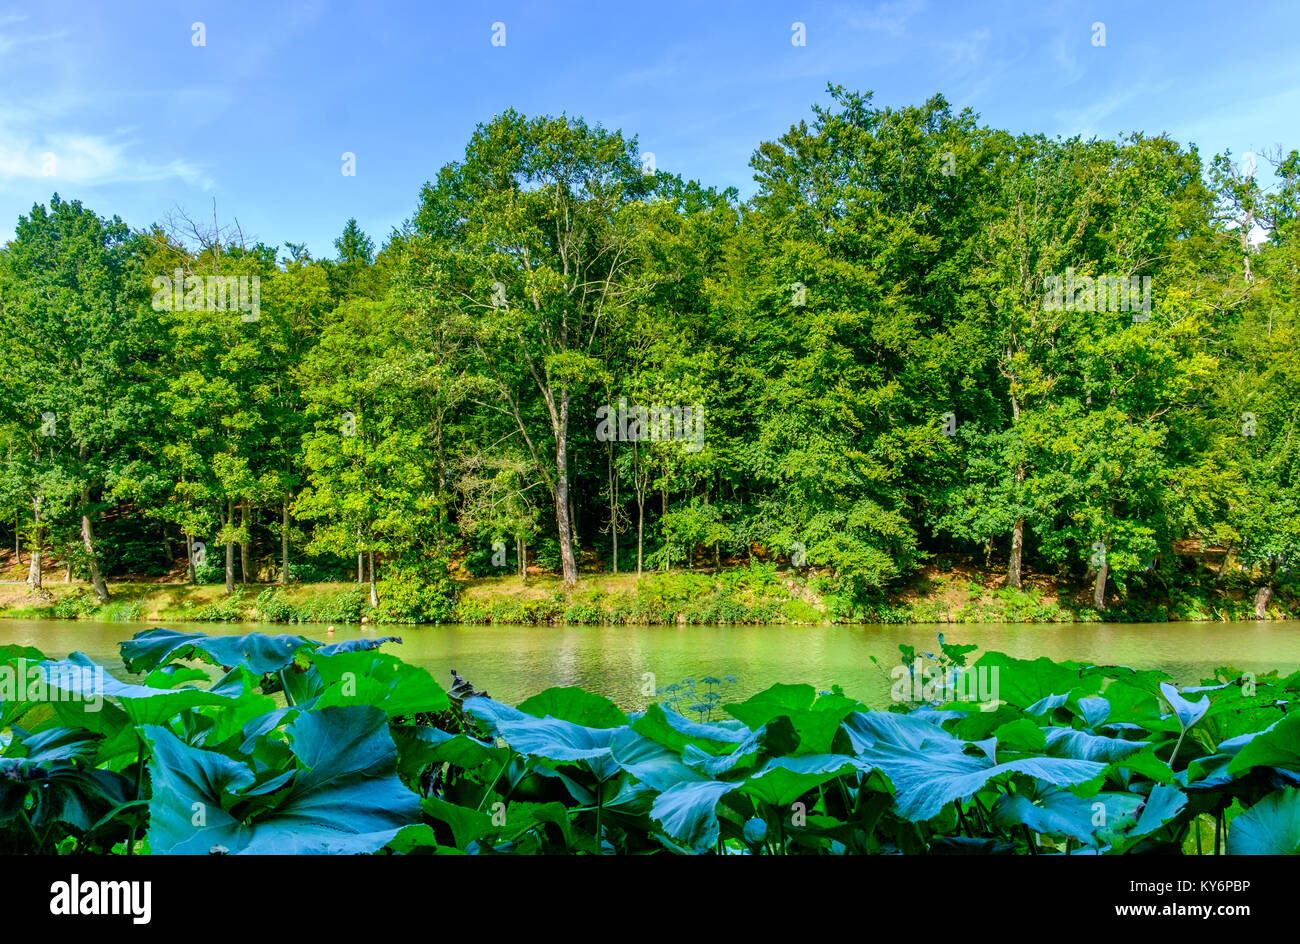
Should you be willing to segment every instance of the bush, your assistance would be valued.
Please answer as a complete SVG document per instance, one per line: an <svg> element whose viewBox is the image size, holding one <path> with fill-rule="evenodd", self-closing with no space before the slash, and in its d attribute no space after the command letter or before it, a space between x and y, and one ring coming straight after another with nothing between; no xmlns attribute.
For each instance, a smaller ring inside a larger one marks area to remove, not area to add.
<svg viewBox="0 0 1300 944"><path fill-rule="evenodd" d="M90 593L82 589L78 589L55 603L50 610L51 617L55 619L75 620L92 614L99 606L97 599Z"/></svg>
<svg viewBox="0 0 1300 944"><path fill-rule="evenodd" d="M605 604L608 595L598 592L589 595L584 599L572 601L564 613L564 621L567 623L585 625L601 625L607 621L607 612Z"/></svg>
<svg viewBox="0 0 1300 944"><path fill-rule="evenodd" d="M413 561L395 562L387 567L379 586L380 604L376 612L376 621L392 623L439 623L447 621L455 610L456 587L450 575L447 558L421 558Z"/></svg>
<svg viewBox="0 0 1300 944"><path fill-rule="evenodd" d="M212 556L206 554L203 563L194 565L195 582L201 584L215 584L224 582L224 562L214 561Z"/></svg>
<svg viewBox="0 0 1300 944"><path fill-rule="evenodd" d="M537 543L534 558L534 563L545 571L553 573L559 571L562 566L562 558L558 538L544 538ZM576 546L573 551L577 554Z"/></svg>
<svg viewBox="0 0 1300 944"><path fill-rule="evenodd" d="M291 560L289 566L289 582L296 583L344 582L356 578L356 565L355 558L348 558L338 555L323 555L319 557L297 560Z"/></svg>
<svg viewBox="0 0 1300 944"><path fill-rule="evenodd" d="M518 573L518 553L513 539L507 540L501 537L496 537L476 542L467 548L464 563L465 568L475 577L496 576L508 576ZM495 540L500 540L504 543L506 550L505 562L503 566L498 566L493 563L494 552L491 545ZM555 568L559 566L558 545L556 546Z"/></svg>
<svg viewBox="0 0 1300 944"><path fill-rule="evenodd" d="M97 619L109 622L133 622L140 620L143 610L143 605L138 601L113 601L103 606L96 614Z"/></svg>
<svg viewBox="0 0 1300 944"><path fill-rule="evenodd" d="M277 588L267 588L260 593L254 605L256 618L261 621L286 623L297 622L301 619L298 609L285 599L283 591Z"/></svg>
<svg viewBox="0 0 1300 944"><path fill-rule="evenodd" d="M189 618L196 621L230 622L245 619L245 610L243 598L244 590L241 586L232 594L224 599L213 602L197 609Z"/></svg>
<svg viewBox="0 0 1300 944"><path fill-rule="evenodd" d="M363 615L369 611L369 598L367 589L359 586L324 598L309 600L295 608L298 622L359 623Z"/></svg>

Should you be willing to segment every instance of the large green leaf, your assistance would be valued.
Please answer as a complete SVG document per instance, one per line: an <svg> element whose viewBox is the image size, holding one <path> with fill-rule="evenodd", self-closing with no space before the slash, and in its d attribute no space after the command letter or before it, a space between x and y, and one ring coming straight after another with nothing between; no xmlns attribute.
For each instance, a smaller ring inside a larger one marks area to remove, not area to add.
<svg viewBox="0 0 1300 944"><path fill-rule="evenodd" d="M498 770L512 754L508 748L498 748L462 734L454 734L424 725L397 725L389 728L399 753L399 773L411 780L428 766L446 762L463 769L472 769L486 763L492 764Z"/></svg>
<svg viewBox="0 0 1300 944"><path fill-rule="evenodd" d="M1300 789L1289 787L1267 796L1233 819L1227 841L1227 852L1231 855L1300 855Z"/></svg>
<svg viewBox="0 0 1300 944"><path fill-rule="evenodd" d="M480 811L457 805L436 797L427 797L422 802L422 808L431 817L447 824L451 831L456 845L463 849L471 843L483 838L493 831L492 817Z"/></svg>
<svg viewBox="0 0 1300 944"><path fill-rule="evenodd" d="M634 777L661 792L667 790L680 783L703 781L708 778L686 765L678 754L658 742L639 734L631 728L623 728L617 731L611 742L611 750L614 760Z"/></svg>
<svg viewBox="0 0 1300 944"><path fill-rule="evenodd" d="M1068 728L1050 727L1045 729L1046 753L1051 756L1112 763L1122 760L1151 746L1147 741L1129 741L1090 733Z"/></svg>
<svg viewBox="0 0 1300 944"><path fill-rule="evenodd" d="M719 723L696 722L658 704L652 704L642 716L633 720L630 726L637 732L680 753L689 743L710 754L720 755L730 753L751 734L743 722Z"/></svg>
<svg viewBox="0 0 1300 944"><path fill-rule="evenodd" d="M844 773L856 771L857 767L854 758L843 755L824 754L774 758L743 782L740 790L758 801L781 807L787 807L806 793Z"/></svg>
<svg viewBox="0 0 1300 944"><path fill-rule="evenodd" d="M235 854L367 853L377 851L419 815L419 799L396 778L396 749L388 733L386 713L370 707L336 707L301 713L284 729L296 765L267 780L267 790L249 791L257 779L249 766L225 755L188 746L162 727L148 726L143 729L153 748L150 770L154 787L150 807L149 847L156 853L205 854L216 844ZM250 804L257 812L246 820L239 812L240 802L258 796L262 802Z"/></svg>
<svg viewBox="0 0 1300 944"><path fill-rule="evenodd" d="M372 651L354 651L322 656L318 652L313 658L313 665L326 689L312 705L318 708L334 706L365 705L381 708L390 716L446 711L450 706L450 701L445 691L424 668L408 664L390 654Z"/></svg>
<svg viewBox="0 0 1300 944"><path fill-rule="evenodd" d="M300 636L284 634L271 636L257 632L241 636L213 636L201 633L185 633L159 628L136 633L131 640L120 644L123 660L129 672L148 672L173 659L197 659L227 667L244 666L259 676L279 671L293 662L296 655L302 649L319 650L322 656L351 651L377 648L385 642L401 642L399 637L380 637L354 640L322 646L319 642Z"/></svg>
<svg viewBox="0 0 1300 944"><path fill-rule="evenodd" d="M1300 711L1289 714L1264 732L1242 738L1245 742L1236 753L1227 766L1227 772L1232 775L1240 775L1257 766L1280 767L1300 772Z"/></svg>
<svg viewBox="0 0 1300 944"><path fill-rule="evenodd" d="M812 685L788 685L778 684L753 696L745 702L725 705L726 710L752 730L756 730L779 717L789 717L798 738L797 754L821 754L830 751L836 733L842 720L860 707L859 702L839 694L828 694L817 697Z"/></svg>
<svg viewBox="0 0 1300 944"><path fill-rule="evenodd" d="M1017 659L998 652L986 652L974 665L975 669L987 669L990 676L997 669L996 682L990 683L994 686L997 699L1018 708L1027 709L1044 699L1054 695L1068 695L1072 690L1079 689L1084 695L1098 691L1102 677L1083 678L1081 671L1082 667L1074 663L1057 663L1045 657L1030 661Z"/></svg>
<svg viewBox="0 0 1300 944"><path fill-rule="evenodd" d="M583 762L599 780L605 780L615 775L619 769L610 752L611 741L620 728L591 728L554 718L538 718L483 696L465 699L465 710L484 724L489 732L502 739L516 752L560 762Z"/></svg>
<svg viewBox="0 0 1300 944"><path fill-rule="evenodd" d="M896 791L894 807L898 815L912 821L923 821L939 814L947 803L972 795L996 777L1012 773L1021 773L1055 786L1071 786L1084 783L1100 776L1105 769L1102 763L1062 758L1024 758L996 764L986 756L973 756L957 751L932 749L921 751L880 743L858 754L860 763L877 769L887 776Z"/></svg>
<svg viewBox="0 0 1300 944"><path fill-rule="evenodd" d="M963 742L937 725L916 716L880 711L854 712L844 720L843 727L848 734L853 749L857 753L879 744L896 746L919 752L928 750L958 752L963 749Z"/></svg>
<svg viewBox="0 0 1300 944"><path fill-rule="evenodd" d="M1130 840L1148 835L1171 821L1186 808L1188 800L1187 795L1173 785L1155 785L1143 806L1139 819L1126 838Z"/></svg>
<svg viewBox="0 0 1300 944"><path fill-rule="evenodd" d="M620 727L629 723L628 717L608 699L576 687L552 687L520 703L517 707L523 712L540 718L552 717L587 727L600 728Z"/></svg>
<svg viewBox="0 0 1300 944"><path fill-rule="evenodd" d="M1023 825L1034 832L1057 837L1068 837L1091 846L1103 846L1111 844L1138 821L1138 811L1143 804L1143 798L1135 794L1119 793L1098 793L1085 799L1057 787L1035 784L1031 789L1013 794L1003 794L994 805L991 814L995 823L1005 828Z"/></svg>
<svg viewBox="0 0 1300 944"><path fill-rule="evenodd" d="M81 653L77 652L63 660L43 662L40 667L49 690L63 692L71 707L78 707L89 714L102 710L102 701L105 696L113 698L136 725L164 724L180 712L195 707L216 705L228 706L240 697L212 690L187 686L163 689L120 682Z"/></svg>
<svg viewBox="0 0 1300 944"><path fill-rule="evenodd" d="M121 773L96 768L91 763L96 755L98 737L84 730L59 726L32 733L16 729L0 760L0 824L17 817L30 798L33 807L27 811L28 819L39 831L54 823L61 823L81 831L89 830L102 816L125 802L135 786Z"/></svg>
<svg viewBox="0 0 1300 944"><path fill-rule="evenodd" d="M1173 685L1167 682L1160 682L1160 692L1172 709L1183 731L1189 729L1207 713L1210 707L1210 699L1208 695L1202 695L1201 699L1194 703L1183 697Z"/></svg>
<svg viewBox="0 0 1300 944"><path fill-rule="evenodd" d="M691 850L698 852L711 848L717 841L720 829L716 812L717 805L722 797L739 787L739 783L718 781L698 781L678 784L663 792L655 799L650 816L661 823L666 835Z"/></svg>

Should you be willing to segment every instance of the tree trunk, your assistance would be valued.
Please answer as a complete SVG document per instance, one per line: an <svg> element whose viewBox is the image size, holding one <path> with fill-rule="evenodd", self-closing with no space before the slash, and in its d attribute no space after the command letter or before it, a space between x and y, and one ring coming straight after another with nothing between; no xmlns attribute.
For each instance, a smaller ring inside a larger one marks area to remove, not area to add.
<svg viewBox="0 0 1300 944"><path fill-rule="evenodd" d="M246 499L240 503L241 530L240 551L241 573L241 582L245 584L250 583L251 531L249 517L249 501Z"/></svg>
<svg viewBox="0 0 1300 944"><path fill-rule="evenodd" d="M65 564L65 584L70 584L72 581L72 572L73 568L71 556L70 554Z"/></svg>
<svg viewBox="0 0 1300 944"><path fill-rule="evenodd" d="M225 546L225 591L228 595L234 593L234 543L229 536L230 529L233 525L234 512L233 507L233 502L228 500L227 504L226 525L228 537Z"/></svg>
<svg viewBox="0 0 1300 944"><path fill-rule="evenodd" d="M526 546L526 542L522 536L517 536L516 542L517 548L517 557L521 579L526 581L527 577Z"/></svg>
<svg viewBox="0 0 1300 944"><path fill-rule="evenodd" d="M617 480L613 462L613 442L612 439L609 443L608 458L608 483L610 503L610 529L612 545L612 573L618 575L618 518L617 495Z"/></svg>
<svg viewBox="0 0 1300 944"><path fill-rule="evenodd" d="M1010 588L1021 589L1022 585L1023 546L1024 540L1024 519L1019 515L1014 521L1007 575L1007 584ZM1018 399L1013 392L1011 396L1012 417L1013 423L1018 422L1020 411ZM1018 486L1024 481L1025 469L1018 467L1015 473L1015 481ZM1015 384L1015 377L1010 377L1011 382ZM1018 488L1016 498L1019 502Z"/></svg>
<svg viewBox="0 0 1300 944"><path fill-rule="evenodd" d="M374 550L368 551L369 573L370 606L372 610L378 607L379 603L376 580L374 558Z"/></svg>
<svg viewBox="0 0 1300 944"><path fill-rule="evenodd" d="M289 579L289 500L286 495L282 505L281 565L279 583L283 586L287 586Z"/></svg>
<svg viewBox="0 0 1300 944"><path fill-rule="evenodd" d="M671 549L668 542L667 525L668 507L668 493L666 487L661 490L661 526L663 530L664 544L664 560L663 569L666 573L671 567Z"/></svg>
<svg viewBox="0 0 1300 944"><path fill-rule="evenodd" d="M1094 606L1099 612L1105 609L1105 597L1107 577L1109 569L1108 561L1103 561L1097 572L1094 588L1093 598Z"/></svg>
<svg viewBox="0 0 1300 944"><path fill-rule="evenodd" d="M28 581L34 589L38 590L42 588L42 552L43 538L40 528L40 513L43 500L43 496L37 496L33 501L33 509L34 521L32 547Z"/></svg>
<svg viewBox="0 0 1300 944"><path fill-rule="evenodd" d="M196 582L196 575L194 561L194 542L192 534L186 533L186 554L188 581L192 584Z"/></svg>
<svg viewBox="0 0 1300 944"><path fill-rule="evenodd" d="M570 489L569 500L569 511L570 527L575 548L580 546L579 531L578 507L575 503L572 491Z"/></svg>
<svg viewBox="0 0 1300 944"><path fill-rule="evenodd" d="M638 515L637 538L637 576L640 577L643 572L643 544L644 522L644 500L638 495Z"/></svg>
<svg viewBox="0 0 1300 944"><path fill-rule="evenodd" d="M92 584L97 600L101 605L109 602L110 596L100 569L94 545L94 538L91 521L88 513L89 499L89 491L85 490L82 494L83 512L81 519L81 530L84 549L87 555L88 566Z"/></svg>
<svg viewBox="0 0 1300 944"><path fill-rule="evenodd" d="M1014 521L1011 544L1011 548L1007 576L1007 585L1012 588L1020 589L1022 585L1022 578L1021 574L1022 564L1024 533L1024 519L1019 517Z"/></svg>
<svg viewBox="0 0 1300 944"><path fill-rule="evenodd" d="M1255 619L1262 620L1267 618L1267 608L1273 596L1273 590L1271 585L1266 585L1259 588L1255 596L1254 613L1255 611Z"/></svg>
<svg viewBox="0 0 1300 944"><path fill-rule="evenodd" d="M557 483L555 499L557 519L557 527L561 548L564 584L568 587L574 586L578 579L571 527L568 508L569 496L569 484L567 466L567 434L569 403L569 394L567 390L561 396L560 414L556 439L556 461Z"/></svg>

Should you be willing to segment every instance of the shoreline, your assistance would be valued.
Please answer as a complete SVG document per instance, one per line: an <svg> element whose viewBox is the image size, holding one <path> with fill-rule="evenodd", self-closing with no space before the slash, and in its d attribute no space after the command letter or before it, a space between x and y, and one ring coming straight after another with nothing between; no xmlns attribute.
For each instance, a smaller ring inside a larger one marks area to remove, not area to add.
<svg viewBox="0 0 1300 944"><path fill-rule="evenodd" d="M972 567L942 571L931 566L886 594L849 604L829 589L825 576L762 566L727 568L709 573L684 570L643 574L588 574L567 591L556 576L458 577L454 582L455 598L446 600L445 617L435 620L395 619L383 607L385 586L379 583L381 610L371 611L366 586L353 583L238 584L230 597L221 585L123 579L109 582L110 603L99 605L85 582L46 582L41 599L23 582L0 582L0 619L50 619L153 624L172 622L230 622L413 625L772 625L805 626L893 624L1068 623L1122 622L1139 623L1256 621L1253 589L1245 580L1240 587L1190 579L1157 593L1123 595L1100 613L1092 607L1086 586L1072 586L1042 575L1032 576L1019 591L999 586L1001 574ZM1300 594L1289 584L1275 591L1262 621L1300 619Z"/></svg>

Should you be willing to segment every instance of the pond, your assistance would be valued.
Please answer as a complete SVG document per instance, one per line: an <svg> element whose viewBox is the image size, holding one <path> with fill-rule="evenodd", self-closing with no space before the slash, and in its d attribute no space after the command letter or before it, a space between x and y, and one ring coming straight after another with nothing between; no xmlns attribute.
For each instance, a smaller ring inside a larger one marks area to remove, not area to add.
<svg viewBox="0 0 1300 944"><path fill-rule="evenodd" d="M934 652L940 631L949 643L975 643L983 650L998 650L1019 658L1047 657L1164 670L1182 684L1194 684L1223 664L1260 674L1277 668L1285 675L1300 669L1300 621L1226 623L885 625L812 627L768 626L433 626L337 627L331 636L324 625L169 623L167 628L216 634L292 633L327 642L394 634L405 641L383 647L407 661L425 667L446 687L452 669L496 698L513 704L551 686L577 686L606 695L626 710L642 709L650 699L641 694L649 673L660 688L688 677L732 675L738 681L722 690L726 701L742 699L777 682L808 682L822 690L839 683L846 693L874 707L886 707L892 682L887 671L899 663L899 643ZM58 659L78 650L126 679L116 644L151 626L138 623L0 620L0 644L31 645Z"/></svg>

